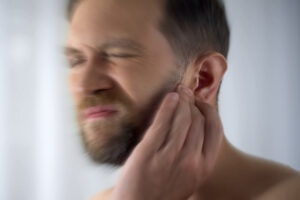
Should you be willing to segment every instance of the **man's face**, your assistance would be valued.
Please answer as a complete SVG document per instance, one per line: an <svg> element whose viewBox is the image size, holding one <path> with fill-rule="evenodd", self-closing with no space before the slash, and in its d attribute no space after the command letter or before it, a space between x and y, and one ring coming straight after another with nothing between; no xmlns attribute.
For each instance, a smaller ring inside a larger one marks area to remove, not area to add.
<svg viewBox="0 0 300 200"><path fill-rule="evenodd" d="M119 165L125 161L134 147L138 143L151 120L161 100L167 92L174 90L181 79L182 71L178 69L177 60L166 39L157 28L161 16L160 5L158 1L136 0L84 0L77 8L71 21L69 37L67 45L67 55L70 62L70 86L77 108L77 116L84 144L91 157L98 162Z"/></svg>

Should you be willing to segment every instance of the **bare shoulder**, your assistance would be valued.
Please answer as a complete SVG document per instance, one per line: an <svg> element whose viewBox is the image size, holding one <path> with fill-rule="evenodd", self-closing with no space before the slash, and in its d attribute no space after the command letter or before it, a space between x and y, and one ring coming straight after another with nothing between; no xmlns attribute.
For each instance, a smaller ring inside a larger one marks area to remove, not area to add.
<svg viewBox="0 0 300 200"><path fill-rule="evenodd" d="M296 200L300 199L300 173L288 166L282 164L267 160L258 158L252 158L252 163L257 166L253 168L256 175L252 177L256 177L255 185L261 185L257 191L259 191L256 196L255 200L282 200L280 199L289 200ZM253 174L255 173L250 173Z"/></svg>
<svg viewBox="0 0 300 200"><path fill-rule="evenodd" d="M276 184L272 187L260 195L256 200L279 200L283 199L288 200L298 200L300 197L300 175L298 174L296 175L291 177Z"/></svg>
<svg viewBox="0 0 300 200"><path fill-rule="evenodd" d="M103 191L90 198L89 200L111 200L112 198L112 194L113 188L109 188L109 189Z"/></svg>

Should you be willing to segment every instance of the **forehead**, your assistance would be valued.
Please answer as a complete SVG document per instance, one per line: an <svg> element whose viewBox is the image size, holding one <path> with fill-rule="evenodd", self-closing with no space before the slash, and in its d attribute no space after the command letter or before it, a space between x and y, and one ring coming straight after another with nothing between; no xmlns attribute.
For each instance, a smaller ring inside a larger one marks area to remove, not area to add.
<svg viewBox="0 0 300 200"><path fill-rule="evenodd" d="M161 16L161 0L83 0L76 9L70 24L69 41L74 42L78 37L93 41L97 39L105 39L105 37L120 37L128 38L129 35L133 38L137 38L144 34L149 30L157 27Z"/></svg>

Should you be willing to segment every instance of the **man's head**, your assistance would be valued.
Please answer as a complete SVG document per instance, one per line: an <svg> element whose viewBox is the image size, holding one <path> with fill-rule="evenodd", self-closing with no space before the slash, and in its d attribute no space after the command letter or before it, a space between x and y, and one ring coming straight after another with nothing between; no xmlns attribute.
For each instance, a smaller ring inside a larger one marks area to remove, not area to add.
<svg viewBox="0 0 300 200"><path fill-rule="evenodd" d="M149 124L161 100L167 92L174 91L179 83L183 83L192 89L195 95L200 95L207 103L215 104L218 91L226 66L225 58L228 52L229 32L227 23L222 5L216 0L88 0L74 1L70 0L69 9L70 31L66 51L70 64L70 85L77 107L78 119L85 147L95 161L118 165L123 164L132 150L142 137L145 130Z"/></svg>

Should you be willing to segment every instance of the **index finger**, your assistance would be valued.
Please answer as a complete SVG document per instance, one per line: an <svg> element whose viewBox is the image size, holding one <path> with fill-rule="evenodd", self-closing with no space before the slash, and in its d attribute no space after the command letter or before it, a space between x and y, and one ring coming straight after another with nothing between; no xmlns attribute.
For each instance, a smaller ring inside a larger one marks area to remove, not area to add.
<svg viewBox="0 0 300 200"><path fill-rule="evenodd" d="M155 149L158 150L161 146L166 138L169 131L171 122L172 122L174 113L176 109L179 100L179 96L178 93L173 92L166 95L166 96L163 100L156 114L152 123L146 132L144 138L142 142L146 143L151 146Z"/></svg>

